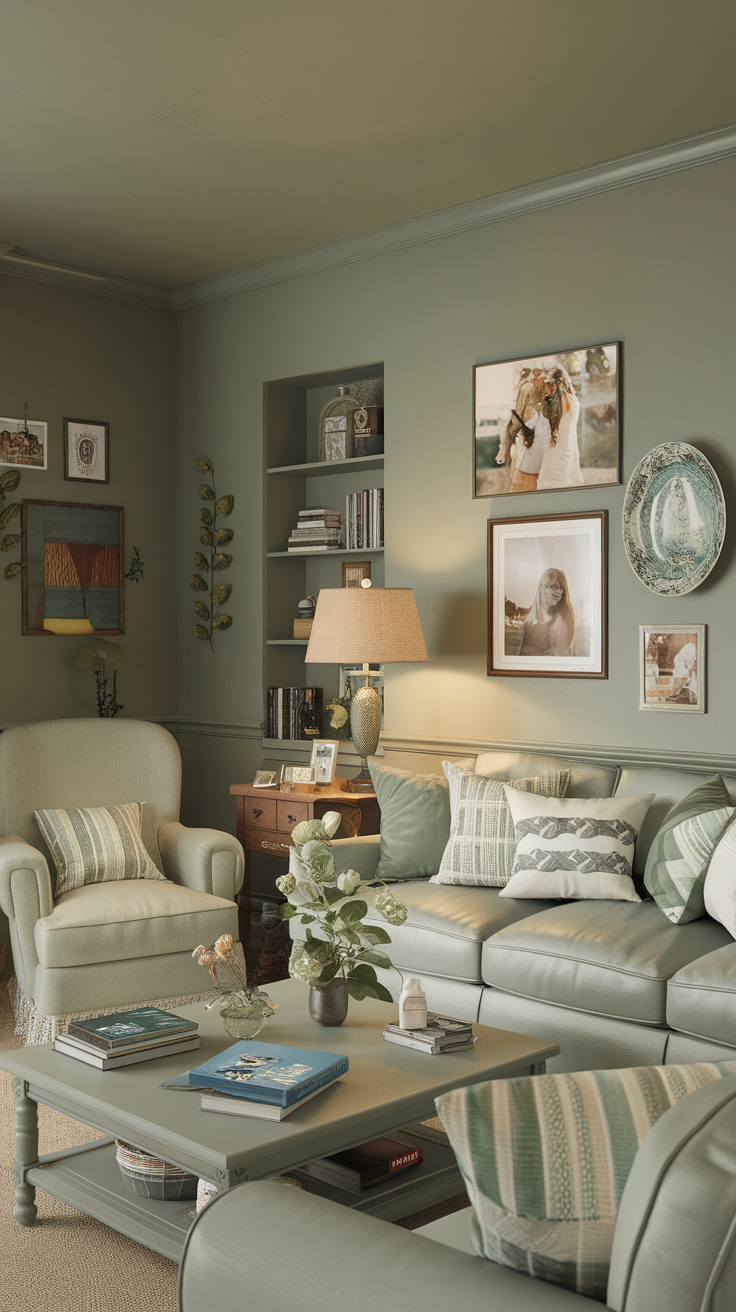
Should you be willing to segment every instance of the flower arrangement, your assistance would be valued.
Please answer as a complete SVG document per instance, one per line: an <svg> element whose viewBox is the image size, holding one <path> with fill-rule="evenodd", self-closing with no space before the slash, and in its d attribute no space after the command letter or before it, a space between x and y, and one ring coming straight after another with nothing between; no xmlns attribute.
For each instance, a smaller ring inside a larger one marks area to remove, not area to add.
<svg viewBox="0 0 736 1312"><path fill-rule="evenodd" d="M245 961L240 944L235 944L232 935L226 934L220 937L211 949L200 944L192 953L200 965L207 966L217 992L210 1002L205 1004L205 1011L220 1003L220 1015L226 1030L235 1038L253 1038L260 1031L275 1012L276 1006L265 991L248 986Z"/></svg>
<svg viewBox="0 0 736 1312"><path fill-rule="evenodd" d="M289 975L321 990L338 977L345 978L349 995L358 1001L370 997L392 1002L391 994L378 980L375 967L390 968L392 963L380 946L391 942L390 936L383 927L363 924L369 906L364 899L354 897L363 883L360 874L350 869L337 874L335 861L329 842L342 820L338 813L328 812L322 819L302 822L291 832L295 853L292 857L292 871L276 880L277 887L289 900L282 908L282 919L298 917L306 929L306 940L294 941L289 964ZM406 920L408 910L384 884L373 900L373 907L389 923L399 925ZM312 925L319 931L316 937Z"/></svg>

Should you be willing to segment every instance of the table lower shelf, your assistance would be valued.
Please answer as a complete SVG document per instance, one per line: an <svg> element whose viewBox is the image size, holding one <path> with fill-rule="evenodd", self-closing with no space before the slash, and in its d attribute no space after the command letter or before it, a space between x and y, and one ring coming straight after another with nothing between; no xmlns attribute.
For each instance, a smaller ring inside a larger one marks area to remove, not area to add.
<svg viewBox="0 0 736 1312"><path fill-rule="evenodd" d="M116 1159L114 1141L102 1141L98 1146L68 1153L59 1159L41 1164L26 1173L27 1182L171 1260L179 1262L187 1233L196 1215L194 1200L161 1201L139 1197L126 1190ZM395 1221L440 1202L464 1190L464 1183L445 1135L424 1125L395 1133L400 1141L422 1148L423 1162L371 1187L357 1195L332 1187L298 1170L288 1172L301 1180L309 1192L387 1221Z"/></svg>

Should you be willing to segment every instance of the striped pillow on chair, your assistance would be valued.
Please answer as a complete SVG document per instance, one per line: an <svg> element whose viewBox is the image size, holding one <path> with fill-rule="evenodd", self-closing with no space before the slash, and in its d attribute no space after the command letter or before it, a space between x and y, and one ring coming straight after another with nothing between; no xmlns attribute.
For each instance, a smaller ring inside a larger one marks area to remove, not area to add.
<svg viewBox="0 0 736 1312"><path fill-rule="evenodd" d="M35 817L53 858L57 873L56 896L87 884L124 880L141 879L164 880L165 876L154 865L143 844L141 837L142 804L137 802L123 805L93 808L49 809L35 810Z"/></svg>

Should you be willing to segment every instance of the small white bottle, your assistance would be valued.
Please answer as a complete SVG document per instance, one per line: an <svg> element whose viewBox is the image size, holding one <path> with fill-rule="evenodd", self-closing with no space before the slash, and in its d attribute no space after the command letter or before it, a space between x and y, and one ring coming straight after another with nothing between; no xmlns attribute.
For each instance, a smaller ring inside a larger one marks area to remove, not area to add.
<svg viewBox="0 0 736 1312"><path fill-rule="evenodd" d="M406 1029L422 1029L427 1027L427 1001L419 980L412 978L405 982L399 998L399 1026Z"/></svg>

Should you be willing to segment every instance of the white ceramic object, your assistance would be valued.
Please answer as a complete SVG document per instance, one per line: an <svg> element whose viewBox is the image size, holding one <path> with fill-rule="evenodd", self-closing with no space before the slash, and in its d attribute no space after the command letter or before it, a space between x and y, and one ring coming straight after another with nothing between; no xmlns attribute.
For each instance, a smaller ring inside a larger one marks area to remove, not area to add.
<svg viewBox="0 0 736 1312"><path fill-rule="evenodd" d="M406 1029L422 1029L427 1027L427 1001L419 980L413 978L406 981L399 998L399 1025Z"/></svg>

